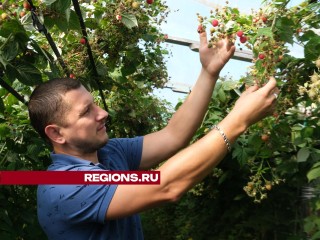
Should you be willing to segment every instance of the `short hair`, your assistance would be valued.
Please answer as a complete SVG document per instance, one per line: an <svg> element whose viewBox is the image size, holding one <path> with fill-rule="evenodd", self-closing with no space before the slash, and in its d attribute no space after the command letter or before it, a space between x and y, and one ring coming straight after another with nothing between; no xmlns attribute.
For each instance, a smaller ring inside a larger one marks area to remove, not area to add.
<svg viewBox="0 0 320 240"><path fill-rule="evenodd" d="M65 125L65 115L69 107L68 105L63 102L63 96L68 92L72 90L80 88L82 85L80 81L76 79L68 78L56 78L45 82L37 86L32 93L29 100L28 105L28 109L30 121L34 129L38 132L41 137L50 142L49 139L45 133L45 128L50 124L54 124Z"/></svg>

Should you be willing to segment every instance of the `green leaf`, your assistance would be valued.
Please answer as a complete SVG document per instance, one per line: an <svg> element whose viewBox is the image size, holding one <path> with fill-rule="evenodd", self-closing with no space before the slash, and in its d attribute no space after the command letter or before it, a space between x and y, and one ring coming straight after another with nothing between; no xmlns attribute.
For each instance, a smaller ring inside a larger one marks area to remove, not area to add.
<svg viewBox="0 0 320 240"><path fill-rule="evenodd" d="M298 152L297 157L297 161L300 162L305 162L308 158L310 156L310 152L309 148L301 148Z"/></svg>
<svg viewBox="0 0 320 240"><path fill-rule="evenodd" d="M277 31L281 39L282 40L291 44L293 44L293 34L292 29L295 25L292 19L290 19L286 17L282 17L282 18L277 19L276 24L276 29L279 31Z"/></svg>
<svg viewBox="0 0 320 240"><path fill-rule="evenodd" d="M253 147L251 148L254 149L256 151L260 151L261 145L262 147L263 141L262 142L261 138L260 134L253 134L248 137L248 144Z"/></svg>
<svg viewBox="0 0 320 240"><path fill-rule="evenodd" d="M12 60L18 55L19 49L19 43L15 41L14 40L11 36L9 40L4 43L1 47L1 51L0 54L2 59L1 63L3 61L8 62Z"/></svg>
<svg viewBox="0 0 320 240"><path fill-rule="evenodd" d="M70 8L71 2L71 0L57 0L55 1L53 2L55 3L52 3L51 7L61 13L65 13L66 10Z"/></svg>
<svg viewBox="0 0 320 240"><path fill-rule="evenodd" d="M92 29L98 28L97 27L98 25L96 19L90 18L89 18L85 20L85 24L87 28ZM76 21L77 19L77 25L79 25L79 21L77 17Z"/></svg>
<svg viewBox="0 0 320 240"><path fill-rule="evenodd" d="M237 159L238 163L239 161L240 166L242 166L246 164L248 160L248 155L245 148L243 148L237 145L237 147L235 147L232 153L232 157Z"/></svg>
<svg viewBox="0 0 320 240"><path fill-rule="evenodd" d="M46 58L48 62L52 62L54 61L54 57L48 52L40 47L36 41L32 40L30 43L30 44L34 49L37 53L42 55Z"/></svg>
<svg viewBox="0 0 320 240"><path fill-rule="evenodd" d="M237 82L235 81L225 81L227 82L223 82L222 87L224 90L228 91L232 90L237 86Z"/></svg>
<svg viewBox="0 0 320 240"><path fill-rule="evenodd" d="M218 97L221 102L225 102L227 98L226 99L226 95L222 88L218 91Z"/></svg>
<svg viewBox="0 0 320 240"><path fill-rule="evenodd" d="M310 170L307 174L307 179L308 177L309 182L320 177L320 167L316 167L318 168L314 168Z"/></svg>
<svg viewBox="0 0 320 240"><path fill-rule="evenodd" d="M127 65L121 68L121 72L123 76L127 76L134 73L135 71L136 73L136 68L134 64L129 64L131 65Z"/></svg>
<svg viewBox="0 0 320 240"><path fill-rule="evenodd" d="M42 0L43 3L47 5L50 5L57 1L58 0Z"/></svg>
<svg viewBox="0 0 320 240"><path fill-rule="evenodd" d="M115 69L114 72L110 73L109 74L111 78L120 83L124 83L126 82L126 78L124 77L119 69Z"/></svg>
<svg viewBox="0 0 320 240"><path fill-rule="evenodd" d="M312 235L311 240L315 240L320 239L320 231L318 231Z"/></svg>
<svg viewBox="0 0 320 240"><path fill-rule="evenodd" d="M316 36L317 36L315 32L311 30L304 32L303 34L299 39L299 40L305 42L303 41L308 41L312 38Z"/></svg>
<svg viewBox="0 0 320 240"><path fill-rule="evenodd" d="M136 118L136 114L135 110L131 110L131 111L128 115L133 118Z"/></svg>
<svg viewBox="0 0 320 240"><path fill-rule="evenodd" d="M126 27L130 29L134 27L138 27L138 23L136 18L135 15L129 14L124 14L126 13L122 14L122 22Z"/></svg>
<svg viewBox="0 0 320 240"><path fill-rule="evenodd" d="M41 72L35 67L31 64L27 63L21 63L14 66L8 63L7 70L8 70L6 73L9 79L13 82L16 78L17 79L22 83L30 86L35 85L36 85L42 82ZM9 74L7 74L8 71Z"/></svg>
<svg viewBox="0 0 320 240"><path fill-rule="evenodd" d="M6 138L8 134L9 136L10 132L10 129L7 125L6 123L2 123L4 124L0 124L0 136L1 136L0 138Z"/></svg>
<svg viewBox="0 0 320 240"><path fill-rule="evenodd" d="M35 29L33 25L33 23L32 16L30 12L27 13L27 14L20 19L21 23L25 30L29 31L33 31Z"/></svg>
<svg viewBox="0 0 320 240"><path fill-rule="evenodd" d="M271 27L265 27L267 28L262 28L258 29L257 34L258 36L262 36L262 35L270 37L272 40L273 38L273 33Z"/></svg>
<svg viewBox="0 0 320 240"><path fill-rule="evenodd" d="M227 180L230 175L230 171L226 171L226 173L225 171L219 179L218 183L221 184L226 180Z"/></svg>
<svg viewBox="0 0 320 240"><path fill-rule="evenodd" d="M68 31L68 24L67 20L65 16L61 16L54 19L56 25L61 31L66 32Z"/></svg>
<svg viewBox="0 0 320 240"><path fill-rule="evenodd" d="M71 10L70 12L69 25L69 29L72 30L80 30L80 25L78 17L76 13L74 12L76 11ZM87 24L86 26L88 27Z"/></svg>
<svg viewBox="0 0 320 240"><path fill-rule="evenodd" d="M314 37L305 45L304 52L305 58L310 61L316 60L319 56L319 52L318 50L320 47L320 36L316 36L318 37Z"/></svg>
<svg viewBox="0 0 320 240"><path fill-rule="evenodd" d="M0 62L3 66L5 69L6 67L8 63L8 62L0 53Z"/></svg>
<svg viewBox="0 0 320 240"><path fill-rule="evenodd" d="M54 26L55 22L55 20L50 17L46 16L44 16L44 24L48 30L52 28Z"/></svg>
<svg viewBox="0 0 320 240"><path fill-rule="evenodd" d="M14 19L10 19L2 23L0 30L0 36L7 38L11 35L13 34L13 35L19 32L24 32L25 34L25 30L18 20Z"/></svg>
<svg viewBox="0 0 320 240"><path fill-rule="evenodd" d="M314 132L314 128L306 126L306 127L301 130L301 137L304 138L312 138Z"/></svg>

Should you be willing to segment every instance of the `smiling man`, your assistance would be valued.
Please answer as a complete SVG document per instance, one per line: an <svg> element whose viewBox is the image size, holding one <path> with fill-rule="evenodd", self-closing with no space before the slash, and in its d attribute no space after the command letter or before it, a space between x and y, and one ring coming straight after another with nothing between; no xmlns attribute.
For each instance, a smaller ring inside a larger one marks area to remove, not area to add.
<svg viewBox="0 0 320 240"><path fill-rule="evenodd" d="M161 175L161 184L152 185L39 185L38 190L38 219L49 239L144 239L139 216L140 212L167 202L178 201L181 196L210 173L230 149L232 143L252 124L273 112L276 102L276 81L272 78L262 89L255 86L249 87L241 96L230 113L204 137L188 147L189 142L202 121L210 101L215 84L221 70L234 53L235 47L226 39L217 43L216 48L208 48L206 33L200 35L200 59L202 66L199 77L191 93L171 119L165 128L157 132L131 138L109 139L105 125L108 113L95 104L92 95L76 80L67 78L50 80L37 87L32 94L28 105L31 123L41 136L50 142L53 149L51 155L52 163L47 170L54 171L108 171L149 169L163 163L158 169Z"/></svg>

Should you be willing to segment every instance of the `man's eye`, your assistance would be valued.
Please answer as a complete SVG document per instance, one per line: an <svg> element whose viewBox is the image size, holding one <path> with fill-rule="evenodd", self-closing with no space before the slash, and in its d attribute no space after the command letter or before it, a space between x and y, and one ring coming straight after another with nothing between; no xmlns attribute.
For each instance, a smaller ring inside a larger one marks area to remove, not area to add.
<svg viewBox="0 0 320 240"><path fill-rule="evenodd" d="M90 112L90 108L88 108L84 110L81 114L81 116L83 116L89 113Z"/></svg>
<svg viewBox="0 0 320 240"><path fill-rule="evenodd" d="M90 112L90 108L87 108L85 112L83 113L86 114Z"/></svg>

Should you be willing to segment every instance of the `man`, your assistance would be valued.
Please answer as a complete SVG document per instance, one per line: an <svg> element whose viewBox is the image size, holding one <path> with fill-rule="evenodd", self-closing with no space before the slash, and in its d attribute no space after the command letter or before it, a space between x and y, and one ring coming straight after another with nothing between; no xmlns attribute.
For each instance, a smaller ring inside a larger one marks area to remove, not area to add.
<svg viewBox="0 0 320 240"><path fill-rule="evenodd" d="M271 113L274 109L278 90L274 79L270 80L263 88L252 86L243 93L228 116L203 138L190 146L186 147L194 133L200 125L206 111L216 82L221 70L234 53L235 47L227 40L219 41L216 48L208 48L206 33L202 32L200 36L200 59L202 67L199 77L191 93L164 129L144 136L130 139L108 139L105 122L109 114L95 104L92 95L75 79L57 79L49 81L37 87L31 96L28 107L31 122L40 135L49 141L53 148L51 156L53 162L48 170L89 171L128 170L149 169L166 160L158 169L161 175L161 183L157 185L54 185L50 186L42 185L38 186L38 218L43 229L50 239L144 239L138 213L166 202L175 202L187 191L204 178L221 161L236 138L251 125Z"/></svg>

